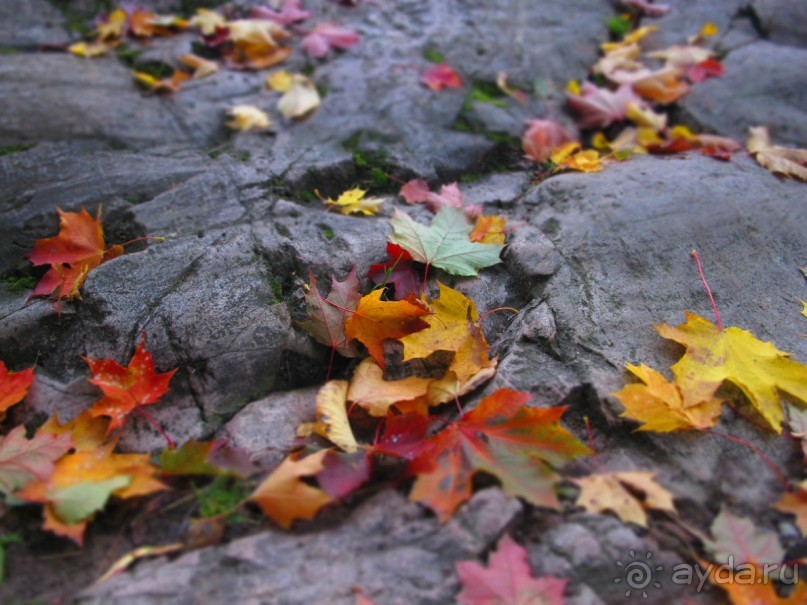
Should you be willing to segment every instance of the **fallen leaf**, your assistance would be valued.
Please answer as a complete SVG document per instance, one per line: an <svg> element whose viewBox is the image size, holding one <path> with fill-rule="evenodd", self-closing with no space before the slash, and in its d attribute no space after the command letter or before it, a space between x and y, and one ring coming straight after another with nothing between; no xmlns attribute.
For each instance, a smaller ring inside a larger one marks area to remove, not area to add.
<svg viewBox="0 0 807 605"><path fill-rule="evenodd" d="M364 215L373 215L378 212L383 202L383 198L373 197L364 198L368 191L360 188L353 188L341 194L335 201L329 198L324 202L331 208L336 208L343 214L360 213Z"/></svg>
<svg viewBox="0 0 807 605"><path fill-rule="evenodd" d="M312 13L303 9L300 0L284 0L279 11L273 9L267 6L259 6L251 8L251 17L257 19L267 19L284 26L308 19Z"/></svg>
<svg viewBox="0 0 807 605"><path fill-rule="evenodd" d="M452 275L476 276L478 270L501 262L500 255L503 246L471 242L469 237L473 229L464 213L460 209L444 207L435 216L430 227L418 223L405 214L397 210L391 222L394 232L390 240L410 253L415 261L441 269Z"/></svg>
<svg viewBox="0 0 807 605"><path fill-rule="evenodd" d="M175 70L173 74L170 78L159 79L148 73L134 70L133 73L135 80L150 92L159 93L175 93L179 91L183 83L189 80L193 76L189 73L181 70Z"/></svg>
<svg viewBox="0 0 807 605"><path fill-rule="evenodd" d="M75 451L84 451L93 450L105 444L108 439L109 418L93 416L90 410L86 410L71 421L61 424L57 411L39 428L38 432L56 435L67 434L71 437Z"/></svg>
<svg viewBox="0 0 807 605"><path fill-rule="evenodd" d="M715 561L725 564L732 560L734 564L750 563L762 565L767 564L777 565L783 561L785 552L780 544L777 532L761 527L750 519L734 515L728 507L724 506L711 525L711 533L714 539L705 541L705 548L712 554Z"/></svg>
<svg viewBox="0 0 807 605"><path fill-rule="evenodd" d="M20 402L27 396L28 391L34 380L34 367L29 368L18 372L9 372L4 362L0 359L0 421L5 415L6 410Z"/></svg>
<svg viewBox="0 0 807 605"><path fill-rule="evenodd" d="M508 74L505 72L498 72L497 74L496 83L500 90L524 106L529 101L529 97L525 92L510 85L508 81Z"/></svg>
<svg viewBox="0 0 807 605"><path fill-rule="evenodd" d="M123 247L119 245L106 249L99 209L98 218L94 218L84 209L79 212L67 212L57 209L60 216L60 230L58 236L36 240L34 250L27 256L34 266L51 265L32 293L29 298L54 295L58 300L80 298L79 291L90 272L101 264L123 254Z"/></svg>
<svg viewBox="0 0 807 605"><path fill-rule="evenodd" d="M632 86L634 91L643 98L664 105L673 103L689 92L690 86L683 78L684 72L676 67L669 67L652 73L633 82Z"/></svg>
<svg viewBox="0 0 807 605"><path fill-rule="evenodd" d="M802 605L807 602L807 583L798 582L798 565L794 565L790 572L786 571L787 566L783 565L778 569L790 585L795 584L795 589L784 598L778 595L775 582L771 581L773 576L762 567L749 568L716 578L716 567L712 565L714 569L710 575L710 580L727 593L732 605ZM767 582L762 580L768 578Z"/></svg>
<svg viewBox="0 0 807 605"><path fill-rule="evenodd" d="M280 70L269 75L266 80L266 85L273 90L280 92L287 92L291 89L293 81L293 75L285 70Z"/></svg>
<svg viewBox="0 0 807 605"><path fill-rule="evenodd" d="M772 144L767 127L751 127L750 136L747 142L747 148L761 166L774 173L804 181L807 181L807 150L783 147Z"/></svg>
<svg viewBox="0 0 807 605"><path fill-rule="evenodd" d="M577 140L556 120L546 119L542 120L528 120L527 127L522 139L522 148L527 157L537 162L546 162L553 152L565 144Z"/></svg>
<svg viewBox="0 0 807 605"><path fill-rule="evenodd" d="M601 44L601 48L604 52L608 53L622 47L632 45L638 43L646 37L659 29L659 25L650 25L638 28L624 35L621 41L615 42L606 42Z"/></svg>
<svg viewBox="0 0 807 605"><path fill-rule="evenodd" d="M107 416L111 419L108 430L110 432L122 427L127 417L138 407L157 403L169 390L169 384L177 369L161 374L156 372L152 354L145 349L145 337L140 343L128 366L124 367L112 359L98 359L84 358L94 376L88 381L99 387L104 393L104 398L95 403L89 411L92 416Z"/></svg>
<svg viewBox="0 0 807 605"><path fill-rule="evenodd" d="M427 440L424 445L425 451L411 461L408 471L417 477L410 495L410 500L425 504L435 512L441 521L446 522L461 504L471 497L473 476L479 472L489 473L499 479L506 494L523 498L534 505L557 508L558 502L553 487L559 475L549 466L558 466L573 458L590 453L589 449L559 423L565 407L545 409L525 407L530 398L529 393L500 389L480 402L478 406Z"/></svg>
<svg viewBox="0 0 807 605"><path fill-rule="evenodd" d="M334 49L346 50L360 42L361 38L360 34L352 30L341 27L337 24L333 23L324 23L316 26L313 31L306 35L301 43L301 47L313 58L322 58L328 55Z"/></svg>
<svg viewBox="0 0 807 605"><path fill-rule="evenodd" d="M227 474L226 470L219 467L211 462L211 457L217 444L214 440L207 441L189 440L181 446L173 449L167 448L163 450L160 456L159 466L163 474L180 476L195 475L216 475Z"/></svg>
<svg viewBox="0 0 807 605"><path fill-rule="evenodd" d="M126 30L128 16L125 10L121 9L116 9L102 19L93 32L97 39L102 41L119 38L123 36Z"/></svg>
<svg viewBox="0 0 807 605"><path fill-rule="evenodd" d="M643 364L637 365L627 364L626 368L644 383L628 385L615 394L626 410L621 416L644 423L637 430L644 431L667 432L679 430L694 429L704 430L716 425L721 412L722 401L715 397L693 404L685 405L684 398L678 385L670 382L659 372Z"/></svg>
<svg viewBox="0 0 807 605"><path fill-rule="evenodd" d="M721 77L725 75L725 65L713 57L704 61L688 67L685 72L688 79L695 83L700 83L711 77Z"/></svg>
<svg viewBox="0 0 807 605"><path fill-rule="evenodd" d="M347 396L349 384L346 380L333 380L328 382L319 389L316 399L316 422L303 425L303 434L310 430L331 442L345 452L352 453L357 451L359 447L349 422L347 411Z"/></svg>
<svg viewBox="0 0 807 605"><path fill-rule="evenodd" d="M293 74L291 78L291 83L289 88L279 100L277 107L281 114L287 118L294 119L301 119L308 116L320 106L321 98L314 81L309 77L299 74ZM376 198L368 198L364 203L362 212L366 214L372 214L376 211L366 211L370 201ZM340 209L345 214L344 210Z"/></svg>
<svg viewBox="0 0 807 605"><path fill-rule="evenodd" d="M158 15L152 11L136 8L130 12L129 17L128 27L130 35L138 37L147 38L158 36L166 36L175 34L180 30L184 29L188 26L188 22L178 17L171 15Z"/></svg>
<svg viewBox="0 0 807 605"><path fill-rule="evenodd" d="M345 332L348 338L353 338L363 343L370 354L383 369L385 361L383 342L387 339L398 339L429 326L420 318L429 313L428 309L417 299L413 296L407 299L398 301L384 301L380 299L383 293L380 289L371 292L360 299L356 312L347 318Z"/></svg>
<svg viewBox="0 0 807 605"><path fill-rule="evenodd" d="M499 542L495 551L490 554L487 567L476 561L460 561L455 564L462 588L457 597L458 603L462 605L562 605L566 603L564 595L569 580L552 577L534 578L529 562L527 551L514 540L506 533Z"/></svg>
<svg viewBox="0 0 807 605"><path fill-rule="evenodd" d="M286 529L290 529L296 519L313 519L322 507L334 501L334 498L321 489L306 483L300 479L314 476L324 469L324 459L329 450L322 450L304 457L289 456L262 482L250 496L249 500L256 502L264 513Z"/></svg>
<svg viewBox="0 0 807 605"><path fill-rule="evenodd" d="M596 150L586 150L580 151L580 144L576 142L572 142L565 145L558 149L550 156L550 160L555 164L555 171L570 170L574 170L587 173L596 172L603 170L602 163L599 154Z"/></svg>
<svg viewBox="0 0 807 605"><path fill-rule="evenodd" d="M498 215L482 215L477 218L474 228L470 236L470 241L486 244L493 244L502 245L506 243L507 222L505 217Z"/></svg>
<svg viewBox="0 0 807 605"><path fill-rule="evenodd" d="M227 110L227 114L230 119L224 124L229 128L243 132L254 131L262 132L273 129L274 127L268 114L256 107L251 105L239 105L231 107Z"/></svg>
<svg viewBox="0 0 807 605"><path fill-rule="evenodd" d="M653 51L646 53L647 58L663 60L668 66L683 67L687 67L704 62L713 57L714 53L712 50L696 45L676 45L665 49Z"/></svg>
<svg viewBox="0 0 807 605"><path fill-rule="evenodd" d="M217 33L217 30L223 29L227 27L227 20L220 14L211 10L203 8L198 8L196 14L190 19L189 26L198 28L203 36L211 36Z"/></svg>
<svg viewBox="0 0 807 605"><path fill-rule="evenodd" d="M647 510L661 510L672 514L676 514L672 494L654 480L655 472L614 472L596 474L573 480L581 489L577 499L577 505L584 507L589 513L600 514L605 511L613 511L624 523L632 523L647 528Z"/></svg>
<svg viewBox="0 0 807 605"><path fill-rule="evenodd" d="M461 88L464 84L463 80L453 67L445 63L440 63L435 65L422 74L419 81L433 91L440 91L446 88Z"/></svg>
<svg viewBox="0 0 807 605"><path fill-rule="evenodd" d="M26 428L22 425L14 428L4 436L0 437L0 493L8 497L21 490L30 482L36 480L47 481L54 470L56 461L67 453L74 446L70 434L55 435L39 430L32 439L26 439Z"/></svg>
<svg viewBox="0 0 807 605"><path fill-rule="evenodd" d="M306 310L308 319L297 324L320 343L330 347L344 357L358 357L359 353L355 342L351 341L345 334L345 325L347 318L357 309L360 299L359 284L355 267L342 283L333 278L331 289L327 297L323 297L319 291L315 277L310 274L310 286L306 287Z"/></svg>
<svg viewBox="0 0 807 605"><path fill-rule="evenodd" d="M410 294L417 294L421 285L419 277L413 267L411 255L405 250L392 242L387 242L387 252L390 260L384 263L372 264L366 276L375 284L380 285L393 284L395 291L395 300L406 299Z"/></svg>
<svg viewBox="0 0 807 605"><path fill-rule="evenodd" d="M457 182L442 185L439 192L432 192L427 182L419 178L408 181L402 188L400 194L408 204L425 203L431 212L438 213L443 207L464 208L467 216L473 218L481 213L481 208L474 206L464 206L464 197Z"/></svg>
<svg viewBox="0 0 807 605"><path fill-rule="evenodd" d="M268 68L284 61L290 56L292 49L288 47L283 47L280 43L289 37L289 33L281 26L269 20L255 19L243 19L227 22L227 28L232 46L225 57L235 67L256 70Z"/></svg>
<svg viewBox="0 0 807 605"><path fill-rule="evenodd" d="M397 403L410 401L426 396L434 379L411 376L398 380L385 380L383 370L373 358L367 358L361 362L354 372L347 394L347 399L363 408L372 416L381 417L387 416L389 408Z"/></svg>
<svg viewBox="0 0 807 605"><path fill-rule="evenodd" d="M147 495L167 488L154 477L158 469L149 463L149 454L113 454L114 442L96 449L69 454L59 459L53 472L47 480L30 482L18 495L21 499L45 504L45 528L59 535L69 538L82 546L84 533L87 524L94 514L103 508L112 494L123 499Z"/></svg>
<svg viewBox="0 0 807 605"><path fill-rule="evenodd" d="M795 487L794 491L785 493L779 501L772 506L778 510L795 515L796 524L804 537L807 536L807 481L803 481Z"/></svg>
<svg viewBox="0 0 807 605"><path fill-rule="evenodd" d="M105 54L114 48L118 44L112 44L105 42L98 41L94 42L85 42L81 41L70 45L66 48L69 52L75 55L88 58L95 58Z"/></svg>
<svg viewBox="0 0 807 605"><path fill-rule="evenodd" d="M687 322L677 327L666 325L657 326L656 330L665 338L672 340L686 347L686 353L672 368L684 399L684 406L688 407L713 399L717 390L724 381L729 381L739 388L775 431L780 432L784 414L778 391L782 390L807 405L807 366L789 358L788 354L778 350L772 343L760 341L751 332L735 327L729 327L722 330L707 320L693 313L686 313Z"/></svg>
<svg viewBox="0 0 807 605"><path fill-rule="evenodd" d="M604 88L600 88L586 81L583 86L581 95L567 94L567 105L572 112L577 115L577 124L581 129L598 128L605 128L613 123L624 119L626 115L628 104L632 103L643 104L630 85L622 85L614 92Z"/></svg>
<svg viewBox="0 0 807 605"><path fill-rule="evenodd" d="M193 54L187 54L180 57L179 61L193 70L192 79L201 79L213 75L219 71L219 65L214 61L208 60Z"/></svg>
<svg viewBox="0 0 807 605"><path fill-rule="evenodd" d="M323 469L316 474L316 479L320 487L333 498L340 499L350 494L370 479L372 468L370 457L367 451L358 451L350 453L328 450L323 462Z"/></svg>

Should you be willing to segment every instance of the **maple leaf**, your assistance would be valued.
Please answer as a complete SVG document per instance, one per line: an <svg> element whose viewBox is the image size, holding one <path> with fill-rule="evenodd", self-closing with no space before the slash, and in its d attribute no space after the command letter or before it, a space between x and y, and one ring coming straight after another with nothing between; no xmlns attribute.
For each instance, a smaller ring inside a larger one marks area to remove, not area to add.
<svg viewBox="0 0 807 605"><path fill-rule="evenodd" d="M751 127L750 136L747 142L747 149L755 158L759 164L773 173L798 179L807 182L807 150L789 148L773 145L767 127Z"/></svg>
<svg viewBox="0 0 807 605"><path fill-rule="evenodd" d="M352 30L341 27L337 24L333 23L324 23L316 26L313 31L306 35L302 41L301 46L308 54L311 58L322 58L328 55L332 49L338 49L345 50L360 42L361 38L360 34Z"/></svg>
<svg viewBox="0 0 807 605"><path fill-rule="evenodd" d="M208 441L189 440L180 447L172 449L168 447L161 452L159 464L162 473L169 475L216 475L227 474L226 470L215 465L209 460L217 444L214 440Z"/></svg>
<svg viewBox="0 0 807 605"><path fill-rule="evenodd" d="M128 16L125 10L117 8L100 21L93 33L100 40L108 40L122 37L126 30Z"/></svg>
<svg viewBox="0 0 807 605"><path fill-rule="evenodd" d="M198 8L196 14L190 19L189 26L198 28L203 36L211 36L217 33L217 31L227 27L227 20L220 14L209 9L202 8Z"/></svg>
<svg viewBox="0 0 807 605"><path fill-rule="evenodd" d="M303 9L301 4L301 0L284 0L279 11L275 10L267 6L251 7L250 16L257 19L267 19L284 26L311 18L311 13Z"/></svg>
<svg viewBox="0 0 807 605"><path fill-rule="evenodd" d="M495 551L490 554L487 567L476 561L461 561L456 563L457 572L463 589L456 598L461 605L562 605L566 603L564 595L569 580L552 577L534 578L529 564L527 551L506 533L499 542Z"/></svg>
<svg viewBox="0 0 807 605"><path fill-rule="evenodd" d="M134 70L133 73L135 80L150 92L159 93L175 93L179 91L184 83L192 77L190 73L180 70L175 70L170 78L159 79L149 73Z"/></svg>
<svg viewBox="0 0 807 605"><path fill-rule="evenodd" d="M577 505L584 507L589 513L599 514L605 511L613 511L624 523L633 523L647 528L647 517L646 510L652 509L665 511L672 514L676 514L672 494L654 480L655 472L613 472L596 474L573 480L581 489L577 499ZM643 499L637 498L636 493L643 495Z"/></svg>
<svg viewBox="0 0 807 605"><path fill-rule="evenodd" d="M23 400L27 395L28 391L34 380L34 369L33 367L17 372L9 372L4 362L0 359L0 421L5 415L6 410Z"/></svg>
<svg viewBox="0 0 807 605"><path fill-rule="evenodd" d="M370 354L383 369L385 362L383 342L387 339L397 339L429 326L419 318L430 312L419 300L412 296L407 299L398 301L381 301L382 290L378 289L361 298L355 313L348 317L345 327L346 336L360 341L366 346Z"/></svg>
<svg viewBox="0 0 807 605"><path fill-rule="evenodd" d="M689 92L691 86L683 80L684 71L676 67L669 67L649 74L633 82L633 90L643 98L664 105L673 103Z"/></svg>
<svg viewBox="0 0 807 605"><path fill-rule="evenodd" d="M39 428L38 432L55 435L69 435L73 443L73 448L77 451L84 451L96 449L107 442L109 419L94 416L87 410L69 422L61 423L57 412L51 417Z"/></svg>
<svg viewBox="0 0 807 605"><path fill-rule="evenodd" d="M780 564L784 558L785 552L779 542L778 534L774 531L760 527L750 519L736 516L732 513L730 509L724 506L711 525L711 533L715 539L704 542L706 547L712 554L715 560L721 563L732 561L737 564L747 563L758 564Z"/></svg>
<svg viewBox="0 0 807 605"><path fill-rule="evenodd" d="M85 42L83 41L72 44L67 47L68 52L81 57L93 58L101 56L107 53L117 45L99 41L93 42Z"/></svg>
<svg viewBox="0 0 807 605"><path fill-rule="evenodd" d="M244 132L254 131L261 132L273 129L274 127L268 114L262 110L252 105L236 105L228 109L227 112L229 119L225 124L228 128Z"/></svg>
<svg viewBox="0 0 807 605"><path fill-rule="evenodd" d="M55 468L55 462L69 451L74 446L70 434L56 435L50 434L40 429L32 439L26 439L26 431L24 426L20 425L11 430L8 434L0 438L0 493L9 496L22 489L30 482L34 480L46 481L50 476Z"/></svg>
<svg viewBox="0 0 807 605"><path fill-rule="evenodd" d="M433 91L439 91L448 88L461 88L464 84L463 80L453 67L445 63L441 63L432 67L422 74L419 81Z"/></svg>
<svg viewBox="0 0 807 605"><path fill-rule="evenodd" d="M193 70L192 79L199 79L207 77L216 73L219 71L219 65L215 61L211 61L194 54L187 54L179 57L179 61Z"/></svg>
<svg viewBox="0 0 807 605"><path fill-rule="evenodd" d="M522 149L528 158L541 163L546 162L554 151L565 144L577 140L559 122L549 119L543 120L528 120L527 127L522 139Z"/></svg>
<svg viewBox="0 0 807 605"><path fill-rule="evenodd" d="M296 519L313 519L320 509L335 499L321 489L310 485L300 479L307 477L312 477L324 469L324 458L330 450L322 450L304 457L289 456L258 487L248 498L260 506L264 513L288 530Z"/></svg>
<svg viewBox="0 0 807 605"><path fill-rule="evenodd" d="M315 83L311 78L300 74L295 74L291 76L289 88L279 100L277 106L279 111L284 117L292 119L301 119L307 117L321 105L321 98ZM370 201L371 198L363 201L366 206ZM372 214L375 212L365 212L365 214ZM345 213L343 209L339 208ZM351 210L355 212L358 210Z"/></svg>
<svg viewBox="0 0 807 605"><path fill-rule="evenodd" d="M288 38L289 34L283 27L269 20L253 19L243 19L228 22L226 27L233 47L226 54L227 59L234 67L257 70L273 66L286 60L292 52L291 48L281 46L280 42Z"/></svg>
<svg viewBox="0 0 807 605"><path fill-rule="evenodd" d="M358 451L350 453L328 450L323 461L323 469L316 474L316 479L319 485L327 494L336 499L343 498L353 492L370 479L372 469L371 452L365 451Z"/></svg>
<svg viewBox="0 0 807 605"><path fill-rule="evenodd" d="M478 217L473 230L470 236L470 241L488 244L504 245L506 241L507 222L505 217L497 215L484 215Z"/></svg>
<svg viewBox="0 0 807 605"><path fill-rule="evenodd" d="M180 30L186 29L188 25L188 21L172 15L158 15L152 11L135 8L129 15L129 21L128 26L130 35L138 37L149 38L156 36L166 36L175 34Z"/></svg>
<svg viewBox="0 0 807 605"><path fill-rule="evenodd" d="M80 298L79 290L86 279L88 273L104 262L123 254L123 247L119 245L107 249L104 239L100 208L97 218L93 218L84 208L79 212L67 212L57 209L60 216L60 230L58 236L36 240L34 248L28 257L34 266L51 265L32 293L30 298L55 294L57 300L62 298L69 299Z"/></svg>
<svg viewBox="0 0 807 605"><path fill-rule="evenodd" d="M405 214L396 210L391 222L394 231L389 240L400 246L412 255L414 260L443 270L452 275L476 276L478 270L501 262L500 255L503 246L471 242L469 237L474 229L463 212L455 208L444 207L435 216L430 227L418 223Z"/></svg>
<svg viewBox="0 0 807 605"><path fill-rule="evenodd" d="M710 580L726 592L733 605L802 605L807 602L807 583L801 582L796 582L798 574L796 568L791 572L781 572L788 576L788 584L796 584L795 589L785 598L779 596L774 583L770 581L762 582L762 577L766 577L764 568L756 567L752 570L748 569L734 573L727 577L723 576L716 578L714 573L710 574Z"/></svg>
<svg viewBox="0 0 807 605"><path fill-rule="evenodd" d="M94 404L89 411L94 416L107 416L111 419L108 430L110 432L122 427L128 415L140 406L157 403L169 390L169 384L177 369L161 374L156 372L152 354L145 349L145 337L140 343L128 366L124 367L111 358L105 360L84 358L93 374L89 382L99 387L104 393L104 398Z"/></svg>
<svg viewBox="0 0 807 605"><path fill-rule="evenodd" d="M535 505L557 508L559 503L552 487L559 476L549 465L558 466L575 457L590 453L588 448L558 423L566 407L546 409L525 407L530 394L501 388L480 402L478 406L424 442L424 451L410 462L409 472L417 476L410 496L411 500L423 503L433 510L441 521L446 522L459 506L471 496L473 476L478 472L488 473L500 479L505 493L522 498Z"/></svg>
<svg viewBox="0 0 807 605"><path fill-rule="evenodd" d="M613 123L625 119L628 103L643 103L630 86L622 85L614 92L604 88L599 88L587 81L583 86L581 95L567 94L567 103L571 111L578 116L577 123L581 129L596 128L604 128Z"/></svg>
<svg viewBox="0 0 807 605"><path fill-rule="evenodd" d="M377 285L384 285L391 283L394 287L396 300L406 299L410 294L416 294L420 287L420 280L412 264L412 257L407 251L392 242L387 242L387 250L390 260L384 263L372 264L366 276Z"/></svg>
<svg viewBox="0 0 807 605"><path fill-rule="evenodd" d="M164 485L153 477L158 470L150 463L148 454L117 454L111 453L116 444L112 442L96 449L69 454L59 459L53 472L47 480L30 482L18 495L21 499L45 504L45 528L59 535L69 538L82 545L84 532L89 521L103 507L112 495L126 499L145 495L166 489Z"/></svg>
<svg viewBox="0 0 807 605"><path fill-rule="evenodd" d="M426 181L419 179L413 179L404 184L401 189L400 194L408 204L425 203L431 212L438 213L443 207L464 208L466 215L470 218L474 218L481 214L482 210L480 206L476 205L464 206L464 197L457 182L442 185L439 192L433 192Z"/></svg>
<svg viewBox="0 0 807 605"><path fill-rule="evenodd" d="M306 436L313 432L328 440L345 452L352 453L358 450L359 445L352 431L348 417L346 404L349 382L342 380L333 380L328 382L319 389L316 399L316 413L317 419L315 423L303 423L298 430L298 436Z"/></svg>
<svg viewBox="0 0 807 605"><path fill-rule="evenodd" d="M556 170L575 170L587 173L602 171L603 167L597 151L593 150L580 151L580 144L577 142L571 142L557 149L550 157L551 161L556 165Z"/></svg>
<svg viewBox="0 0 807 605"><path fill-rule="evenodd" d="M306 309L309 319L297 323L301 327L320 343L330 347L344 357L358 357L359 353L356 343L345 335L345 324L348 316L354 312L358 306L361 297L359 293L359 284L355 267L342 283L333 278L331 289L327 297L323 298L319 291L315 277L310 273L310 286L306 287Z"/></svg>
<svg viewBox="0 0 807 605"><path fill-rule="evenodd" d="M678 385L670 382L659 372L643 364L639 365L626 364L627 369L640 379L645 384L630 384L614 394L626 409L622 416L645 423L637 430L644 431L667 432L678 430L693 429L703 430L715 426L721 413L722 401L713 397L706 401L688 405L684 404L684 397Z"/></svg>
<svg viewBox="0 0 807 605"><path fill-rule="evenodd" d="M329 198L324 202L331 208L336 208L343 214L360 213L364 215L374 215L379 211L380 207L383 202L383 198L373 197L365 198L367 190L359 188L353 188L341 194L335 201Z"/></svg>
<svg viewBox="0 0 807 605"><path fill-rule="evenodd" d="M739 388L775 431L780 432L784 414L778 391L782 390L807 405L807 366L789 358L788 354L778 350L772 343L760 341L751 332L735 327L729 327L722 330L707 320L695 314L686 312L687 323L676 327L665 325L657 326L656 330L664 337L685 346L687 350L685 354L672 368L683 397L685 408L713 399L717 390L724 381L729 381Z"/></svg>

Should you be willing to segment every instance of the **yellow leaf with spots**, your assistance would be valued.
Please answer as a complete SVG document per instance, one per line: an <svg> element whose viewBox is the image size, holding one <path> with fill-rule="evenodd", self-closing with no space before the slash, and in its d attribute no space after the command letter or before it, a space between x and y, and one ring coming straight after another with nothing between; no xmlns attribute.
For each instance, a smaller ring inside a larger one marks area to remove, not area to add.
<svg viewBox="0 0 807 605"><path fill-rule="evenodd" d="M317 420L312 427L313 431L346 452L354 452L358 450L359 446L351 429L347 413L347 395L349 383L343 380L332 380L319 389L316 399L316 412Z"/></svg>
<svg viewBox="0 0 807 605"><path fill-rule="evenodd" d="M672 368L683 397L684 406L689 407L714 398L716 391L726 380L739 388L775 431L780 432L784 413L779 391L785 392L804 406L807 402L807 366L791 359L789 355L777 349L772 343L759 340L751 332L735 327L729 327L721 330L709 321L693 313L686 313L687 323L676 327L664 325L655 327L661 335L686 347L686 353Z"/></svg>
<svg viewBox="0 0 807 605"><path fill-rule="evenodd" d="M380 207L383 202L382 198L373 197L365 198L367 190L359 188L353 188L341 194L335 201L329 198L324 202L330 207L338 209L343 214L360 213L366 215L374 215L379 211Z"/></svg>
<svg viewBox="0 0 807 605"><path fill-rule="evenodd" d="M324 458L329 450L322 450L305 457L290 456L258 486L249 498L260 506L264 513L288 530L296 519L313 519L322 507L332 502L333 498L320 488L312 486L300 479L307 477L312 477L324 468Z"/></svg>
<svg viewBox="0 0 807 605"><path fill-rule="evenodd" d="M605 511L611 511L625 522L647 527L647 510L661 510L672 514L676 514L672 494L654 480L655 474L651 472L616 472L591 475L573 481L582 488L576 502L590 513L599 514Z"/></svg>
<svg viewBox="0 0 807 605"><path fill-rule="evenodd" d="M715 425L720 415L722 402L716 398L686 406L680 389L677 384L669 382L662 374L643 364L636 366L628 363L627 369L639 378L644 384L629 384L615 394L626 410L622 416L644 423L638 430L662 432L691 429L705 429Z"/></svg>

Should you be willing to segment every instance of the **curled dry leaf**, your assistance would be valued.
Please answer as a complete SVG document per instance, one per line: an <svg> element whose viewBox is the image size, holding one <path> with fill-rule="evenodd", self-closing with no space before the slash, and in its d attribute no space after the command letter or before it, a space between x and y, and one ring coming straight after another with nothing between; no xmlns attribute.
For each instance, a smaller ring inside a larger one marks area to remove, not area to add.
<svg viewBox="0 0 807 605"><path fill-rule="evenodd" d="M281 114L287 118L296 119L301 119L307 117L321 105L321 98L315 83L311 78L300 74L294 74L291 78L291 82L288 89L283 96L279 99L277 107Z"/></svg>
<svg viewBox="0 0 807 605"><path fill-rule="evenodd" d="M225 124L228 128L244 132L253 131L263 132L273 129L273 125L268 114L262 110L252 105L239 105L231 107L226 111L229 119Z"/></svg>
<svg viewBox="0 0 807 605"><path fill-rule="evenodd" d="M203 36L211 36L217 33L217 30L223 29L227 27L227 20L220 14L212 10L203 8L198 8L196 13L191 19L188 25L199 29Z"/></svg>
<svg viewBox="0 0 807 605"><path fill-rule="evenodd" d="M605 511L611 511L626 523L633 523L647 528L647 510L661 510L672 514L676 513L672 494L655 481L655 472L614 472L597 474L573 480L581 489L577 499L577 505L584 507L589 513L599 514Z"/></svg>
<svg viewBox="0 0 807 605"><path fill-rule="evenodd" d="M750 136L747 142L748 152L753 155L759 164L773 173L798 179L807 182L807 150L782 147L772 144L767 127L751 127Z"/></svg>
<svg viewBox="0 0 807 605"><path fill-rule="evenodd" d="M343 193L335 200L328 198L325 202L329 207L338 209L340 213L347 214L360 213L364 215L373 215L378 212L384 200L377 197L365 197L367 190L359 188L353 188Z"/></svg>
<svg viewBox="0 0 807 605"><path fill-rule="evenodd" d="M344 451L350 453L356 452L360 447L352 431L347 412L347 396L349 383L344 380L333 380L328 382L319 389L316 399L316 423L304 423L298 430L298 436L305 436L311 432L315 433L326 439Z"/></svg>

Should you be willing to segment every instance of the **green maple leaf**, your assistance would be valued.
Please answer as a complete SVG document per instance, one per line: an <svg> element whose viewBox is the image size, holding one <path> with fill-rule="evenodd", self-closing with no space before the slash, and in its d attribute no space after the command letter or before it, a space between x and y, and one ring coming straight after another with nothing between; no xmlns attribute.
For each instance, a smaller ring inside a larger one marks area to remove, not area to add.
<svg viewBox="0 0 807 605"><path fill-rule="evenodd" d="M469 237L473 229L464 212L457 208L445 207L435 216L430 227L418 223L402 212L397 211L391 221L394 232L389 239L410 253L414 260L443 270L452 275L469 276L476 276L478 270L501 262L500 253L504 246L478 243L470 241Z"/></svg>

